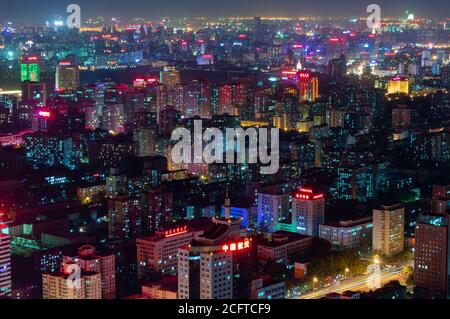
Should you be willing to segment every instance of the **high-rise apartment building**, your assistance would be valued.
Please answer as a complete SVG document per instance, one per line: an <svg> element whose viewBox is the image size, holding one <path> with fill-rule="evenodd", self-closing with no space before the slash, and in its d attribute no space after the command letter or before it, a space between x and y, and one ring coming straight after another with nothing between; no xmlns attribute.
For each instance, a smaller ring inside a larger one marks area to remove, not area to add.
<svg viewBox="0 0 450 319"><path fill-rule="evenodd" d="M111 299L115 298L116 287L115 272L115 255L105 255L97 253L96 248L90 245L84 245L78 249L78 254L75 256L63 256L62 266L67 263L79 265L83 271L100 273L101 277L101 281L102 299Z"/></svg>
<svg viewBox="0 0 450 319"><path fill-rule="evenodd" d="M101 278L101 274L94 272L82 272L76 284L70 277L70 273L64 273L50 274L43 274L42 279L43 299L102 299ZM70 285L69 281L73 281Z"/></svg>
<svg viewBox="0 0 450 319"><path fill-rule="evenodd" d="M10 237L6 234L0 233L0 296L9 296L11 293L11 262L10 241Z"/></svg>
<svg viewBox="0 0 450 319"><path fill-rule="evenodd" d="M383 206L379 209L374 209L373 214L373 240L372 245L373 251L381 253L386 256L390 256L395 255L403 251L404 247L404 234L405 208L398 204L397 205Z"/></svg>

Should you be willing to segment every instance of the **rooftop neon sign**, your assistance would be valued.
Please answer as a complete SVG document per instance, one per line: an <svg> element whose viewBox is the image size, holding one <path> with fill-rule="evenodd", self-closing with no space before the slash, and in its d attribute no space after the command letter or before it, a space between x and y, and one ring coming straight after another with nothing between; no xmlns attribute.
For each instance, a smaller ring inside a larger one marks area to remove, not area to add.
<svg viewBox="0 0 450 319"><path fill-rule="evenodd" d="M234 242L226 244L222 246L222 251L225 252L229 252L240 251L251 248L250 247L250 239L245 239L244 241Z"/></svg>
<svg viewBox="0 0 450 319"><path fill-rule="evenodd" d="M188 232L187 230L187 226L184 226L180 227L166 231L164 235L166 239L167 238L174 237L182 234L186 234Z"/></svg>

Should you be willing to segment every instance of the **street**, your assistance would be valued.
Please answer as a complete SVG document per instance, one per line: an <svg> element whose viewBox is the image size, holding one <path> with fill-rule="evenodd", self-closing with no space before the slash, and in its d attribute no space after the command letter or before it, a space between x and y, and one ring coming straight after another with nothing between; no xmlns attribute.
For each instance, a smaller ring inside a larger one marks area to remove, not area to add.
<svg viewBox="0 0 450 319"><path fill-rule="evenodd" d="M323 297L330 293L342 293L349 290L356 291L365 291L369 290L368 283L369 276L373 276L375 274L371 273L355 277L341 282L340 284L333 286L319 289L314 291L300 296L295 296L288 299L318 299ZM396 267L381 269L380 278L381 286L393 280L398 280L404 276L403 271L403 266L396 266Z"/></svg>

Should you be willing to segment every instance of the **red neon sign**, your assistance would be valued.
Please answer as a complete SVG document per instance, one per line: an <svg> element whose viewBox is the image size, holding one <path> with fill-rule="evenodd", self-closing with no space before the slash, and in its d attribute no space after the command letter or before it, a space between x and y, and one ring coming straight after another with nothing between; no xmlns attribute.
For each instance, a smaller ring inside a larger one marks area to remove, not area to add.
<svg viewBox="0 0 450 319"><path fill-rule="evenodd" d="M49 117L51 116L51 113L47 111L39 111L38 114L39 116L48 118Z"/></svg>
<svg viewBox="0 0 450 319"><path fill-rule="evenodd" d="M186 234L187 232L187 226L182 226L184 227L179 227L171 230L165 231L165 238L168 238L177 236L182 234Z"/></svg>
<svg viewBox="0 0 450 319"><path fill-rule="evenodd" d="M222 250L223 252L227 252L242 251L242 250L250 248L250 239L245 239L244 241L234 242L227 244L226 244L222 246Z"/></svg>
<svg viewBox="0 0 450 319"><path fill-rule="evenodd" d="M330 38L329 41L334 43L339 42L339 39L337 38Z"/></svg>
<svg viewBox="0 0 450 319"><path fill-rule="evenodd" d="M141 84L146 82L152 84L153 84L157 82L157 78L152 76L148 77L139 77L134 80L135 83Z"/></svg>
<svg viewBox="0 0 450 319"><path fill-rule="evenodd" d="M36 56L28 56L27 59L27 61L38 61L39 58Z"/></svg>
<svg viewBox="0 0 450 319"><path fill-rule="evenodd" d="M308 79L310 76L310 74L308 73L300 73L299 76L301 78Z"/></svg>
<svg viewBox="0 0 450 319"><path fill-rule="evenodd" d="M312 189L308 188L300 188L299 192L295 194L295 198L297 199L312 200L316 200L324 198L324 194L322 193L318 194L314 194L314 192Z"/></svg>

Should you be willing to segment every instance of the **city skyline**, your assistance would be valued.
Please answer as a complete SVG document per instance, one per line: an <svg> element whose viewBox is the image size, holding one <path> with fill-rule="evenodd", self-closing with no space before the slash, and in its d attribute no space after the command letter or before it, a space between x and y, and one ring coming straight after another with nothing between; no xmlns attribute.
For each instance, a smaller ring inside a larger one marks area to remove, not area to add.
<svg viewBox="0 0 450 319"><path fill-rule="evenodd" d="M126 3L116 0L102 0L94 3L86 0L63 2L55 0L47 1L44 6L39 0L19 0L8 4L8 12L1 10L0 15L1 20L23 21L41 23L56 16L66 16L65 9L70 3L75 3L81 6L83 18L94 18L100 16L108 17L110 15L128 20L135 18L156 19L163 17L186 18L205 17L209 18L226 17L250 17L255 16L278 17L359 17L367 16L366 9L368 5L373 3L356 0L345 0L338 3L331 0L317 1L297 1L293 0L265 1L249 0L245 1L231 0L224 3L216 4L212 1L205 0L183 1L174 0L155 3L142 0L134 0ZM382 0L376 2L381 8L383 17L402 17L407 10L419 17L430 18L444 18L450 10L450 4L437 0L432 0L426 4L419 0L415 1L393 1Z"/></svg>
<svg viewBox="0 0 450 319"><path fill-rule="evenodd" d="M249 303L233 302L228 311L241 314L275 314L273 299L284 299L285 304L303 305L303 299L362 299L450 299L450 19L438 15L448 13L450 3L436 0L371 4L352 0L340 2L230 0L226 3L198 0L187 2L102 1L93 3L29 2L1 3L0 22L0 299L109 299L146 300L151 307L161 306L158 300L175 300L169 311L209 316L222 309L206 306L210 299L227 307L230 300L254 300ZM333 18L313 18L317 15L347 15ZM146 19L131 19L136 15L148 15ZM213 18L217 14L238 18Z"/></svg>

